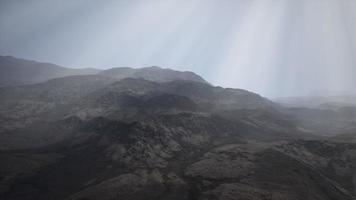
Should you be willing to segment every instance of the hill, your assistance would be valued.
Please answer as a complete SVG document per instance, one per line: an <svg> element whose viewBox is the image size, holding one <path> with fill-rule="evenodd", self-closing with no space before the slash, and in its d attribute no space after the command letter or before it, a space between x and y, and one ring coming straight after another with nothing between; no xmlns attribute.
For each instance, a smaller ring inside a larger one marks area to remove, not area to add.
<svg viewBox="0 0 356 200"><path fill-rule="evenodd" d="M42 63L34 61L22 59L17 58L9 56L0 56L0 86L9 86L38 83L55 78L63 77L73 75L79 75L96 74L100 70L87 68L85 69L71 69L48 63Z"/></svg>

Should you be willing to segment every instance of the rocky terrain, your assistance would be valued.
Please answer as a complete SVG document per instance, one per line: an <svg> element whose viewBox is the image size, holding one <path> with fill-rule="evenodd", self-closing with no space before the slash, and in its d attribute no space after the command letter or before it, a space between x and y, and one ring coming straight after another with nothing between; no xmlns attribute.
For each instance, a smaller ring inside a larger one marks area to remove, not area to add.
<svg viewBox="0 0 356 200"><path fill-rule="evenodd" d="M25 84L0 88L0 200L114 200L119 199L140 200L158 199L171 200L261 200L354 200L356 192L356 148L351 109L332 110L314 111L310 108L286 108L259 95L242 89L230 89L213 86L194 73L152 67L142 69L118 68L87 75L79 75L60 77L31 84ZM310 126L324 121L329 115L328 121L340 120L339 127ZM333 132L332 137L325 137L325 132Z"/></svg>

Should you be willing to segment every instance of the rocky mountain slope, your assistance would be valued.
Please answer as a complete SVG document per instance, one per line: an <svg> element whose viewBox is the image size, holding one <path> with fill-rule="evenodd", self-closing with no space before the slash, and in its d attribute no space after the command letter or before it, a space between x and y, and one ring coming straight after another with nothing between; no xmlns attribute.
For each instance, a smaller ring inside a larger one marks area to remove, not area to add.
<svg viewBox="0 0 356 200"><path fill-rule="evenodd" d="M213 86L195 76L187 80L188 74L182 71L183 78L170 70L155 68L146 68L144 75L132 75L129 69L121 69L109 76L104 73L99 74L62 77L35 84L0 88L0 199L9 200L84 200L114 200L118 199L143 200L157 199L172 200L223 200L228 199L265 200L354 200L356 192L356 143L339 138L322 137L319 133L303 129L294 116L303 116L296 110L287 109L257 94L241 89L229 89Z"/></svg>
<svg viewBox="0 0 356 200"><path fill-rule="evenodd" d="M104 117L117 120L128 121L147 120L159 114L177 114L183 112L205 113L207 114L220 111L233 109L237 110L242 109L271 109L276 105L268 100L256 94L247 91L234 89L226 89L218 87L214 87L208 84L191 81L180 80L169 82L154 82L143 79L131 79L131 78L120 80L112 79L99 75L90 75L88 76L73 76L55 79L39 84L15 87L1 88L0 93L2 97L0 101L0 119L2 124L0 138L2 138L3 147L12 145L17 142L8 142L14 140L14 138L28 138L28 134L18 130L29 130L29 127L37 126L59 120L67 117L74 116L87 120L98 117ZM24 141L20 146L27 142L27 146L34 143ZM29 138L32 140L41 134L36 133L37 135Z"/></svg>

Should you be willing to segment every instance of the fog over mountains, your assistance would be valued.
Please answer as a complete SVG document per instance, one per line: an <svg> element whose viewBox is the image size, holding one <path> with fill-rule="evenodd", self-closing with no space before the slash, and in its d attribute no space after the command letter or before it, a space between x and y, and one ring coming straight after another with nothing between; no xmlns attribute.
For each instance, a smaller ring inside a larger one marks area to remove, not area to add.
<svg viewBox="0 0 356 200"><path fill-rule="evenodd" d="M324 97L317 100L281 99L273 101L252 92L242 89L224 88L210 84L202 77L192 72L183 72L158 67L134 68L114 68L106 70L86 69L79 70L5 56L0 56L0 199L9 200L84 200L114 200L119 199L144 200L223 200L227 199L236 200L294 200L298 199L315 200L354 200L356 192L356 104L334 101L336 97Z"/></svg>
<svg viewBox="0 0 356 200"><path fill-rule="evenodd" d="M152 0L109 0L101 1L79 0L0 0L0 200L356 200L356 1L348 0Z"/></svg>
<svg viewBox="0 0 356 200"><path fill-rule="evenodd" d="M26 84L30 84L42 82L51 79L56 78L73 75L82 75L95 74L99 72L99 70L93 69L72 69L59 66L52 64L47 63L43 63L15 58L10 56L0 56L0 86L10 86Z"/></svg>
<svg viewBox="0 0 356 200"><path fill-rule="evenodd" d="M97 67L104 70L113 67L134 67L160 66L181 71L194 71L213 84L225 87L242 88L273 98L283 96L298 96L307 95L314 91L324 90L353 92L356 81L355 77L356 71L356 1L350 0L193 0L186 1L176 0L111 0L101 1L79 0L72 1L50 0L0 0L0 55L8 55L53 63L68 67Z"/></svg>
<svg viewBox="0 0 356 200"><path fill-rule="evenodd" d="M96 74L117 79L117 80L127 78L142 78L153 81L162 82L177 80L187 80L207 83L204 79L191 72L180 72L168 69L164 69L157 67L148 67L140 69L135 69L127 67L114 68L105 70L90 68L75 69L63 67L57 65L15 58L10 56L0 56L0 70L1 74L0 81L0 86L13 86L18 85L40 83L48 80L67 76Z"/></svg>

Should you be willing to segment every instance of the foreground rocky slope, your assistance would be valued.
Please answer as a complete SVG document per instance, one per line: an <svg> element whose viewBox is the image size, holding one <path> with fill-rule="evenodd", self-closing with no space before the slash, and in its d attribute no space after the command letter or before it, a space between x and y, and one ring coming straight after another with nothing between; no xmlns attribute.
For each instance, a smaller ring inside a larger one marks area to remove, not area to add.
<svg viewBox="0 0 356 200"><path fill-rule="evenodd" d="M94 135L80 142L70 143L57 149L44 149L29 153L11 152L1 152L1 158L17 168L7 169L6 176L2 180L2 199L274 199L323 199L353 199L355 174L354 167L356 145L321 141L306 141L300 140L285 142L262 143L258 142L244 142L237 140L231 143L213 144L204 143L196 144L187 144L183 141L175 143L158 134L153 134L145 128L141 127L137 133L127 130L132 136L126 139L115 136ZM119 126L120 130L126 130Z"/></svg>
<svg viewBox="0 0 356 200"><path fill-rule="evenodd" d="M102 74L64 77L33 85L1 88L0 113L0 146L0 199L9 200L31 199L36 200L58 199L73 200L157 199L218 200L229 199L266 200L350 200L355 199L356 172L355 167L356 144L342 138L325 138L304 130L291 114L291 110L287 110L263 97L244 90L215 87L202 81L187 80L183 78L166 79L164 74L172 72L156 68L148 73L148 80L143 77L129 78L118 78L114 72L111 78ZM162 77L164 81L157 81L156 77Z"/></svg>

